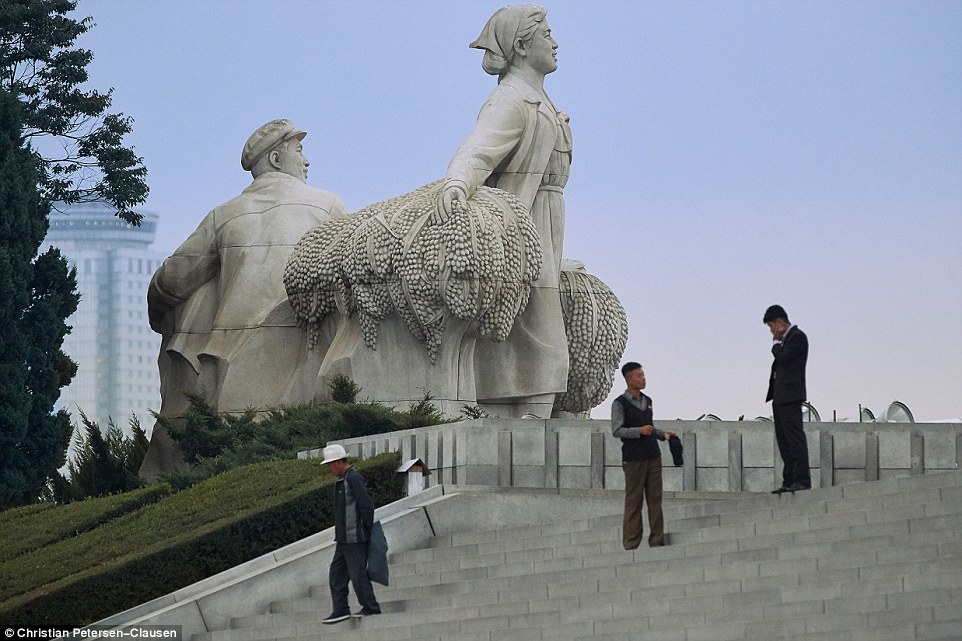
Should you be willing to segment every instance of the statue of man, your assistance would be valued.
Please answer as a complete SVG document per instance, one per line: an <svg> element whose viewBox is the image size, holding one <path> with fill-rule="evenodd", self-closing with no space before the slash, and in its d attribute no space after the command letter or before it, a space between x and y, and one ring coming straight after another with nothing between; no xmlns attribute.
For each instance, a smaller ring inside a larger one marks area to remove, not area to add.
<svg viewBox="0 0 962 641"><path fill-rule="evenodd" d="M304 335L296 325L283 282L283 272L291 250L305 232L328 219L346 216L344 205L336 195L305 185L309 163L304 155L301 142L306 134L287 119L268 121L251 135L242 149L241 164L255 179L240 195L209 212L199 226L154 274L146 296L151 327L164 336L159 357L162 401L161 415L178 416L186 407L183 390L200 393L220 412L241 412L250 407L262 408L310 401L324 345L307 351ZM170 468L160 452L149 452L143 470L157 464L161 470ZM167 434L153 434L152 443L165 440L170 444Z"/></svg>

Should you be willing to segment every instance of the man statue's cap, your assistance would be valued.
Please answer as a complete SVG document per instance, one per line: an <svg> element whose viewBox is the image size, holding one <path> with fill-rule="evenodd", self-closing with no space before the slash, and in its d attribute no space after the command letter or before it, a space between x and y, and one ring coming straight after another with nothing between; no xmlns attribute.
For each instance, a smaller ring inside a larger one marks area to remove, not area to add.
<svg viewBox="0 0 962 641"><path fill-rule="evenodd" d="M275 119L261 126L250 136L244 146L241 156L241 165L245 171L250 171L256 163L262 156L290 138L303 139L307 132L299 129L290 121L286 119Z"/></svg>

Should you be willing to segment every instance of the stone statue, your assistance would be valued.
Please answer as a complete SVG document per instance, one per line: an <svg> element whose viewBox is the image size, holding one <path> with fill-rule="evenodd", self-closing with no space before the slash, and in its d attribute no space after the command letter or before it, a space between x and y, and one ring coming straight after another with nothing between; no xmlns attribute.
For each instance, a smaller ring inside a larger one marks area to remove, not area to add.
<svg viewBox="0 0 962 641"><path fill-rule="evenodd" d="M305 185L309 163L304 156L301 142L306 134L287 119L269 121L253 133L244 145L240 163L255 179L240 195L211 211L189 237L155 272L147 293L150 326L163 336L159 360L163 416L180 416L187 405L182 390L200 393L220 412L242 412L251 406L258 409L310 401L323 349L307 350L304 335L298 328L283 283L283 271L293 247L306 231L330 219L346 216L344 205L336 195ZM170 437L155 428L142 472L171 467Z"/></svg>
<svg viewBox="0 0 962 641"><path fill-rule="evenodd" d="M442 412L456 416L464 405L476 404L474 353L478 342L504 341L528 300L531 284L537 280L542 264L541 244L529 213L515 196L495 188L479 187L467 201L455 203L443 223L434 221L440 181L366 208L346 218L327 221L306 234L292 252L283 278L297 319L311 336L311 345L332 317L337 319L337 330L318 373L315 400L326 401L328 377L342 373L357 382L371 399L405 408L430 393Z"/></svg>
<svg viewBox="0 0 962 641"><path fill-rule="evenodd" d="M476 127L451 160L438 201L438 216L441 220L452 214L454 203L462 203L482 185L496 187L517 196L532 217L541 240L543 260L540 276L533 284L528 304L505 343L479 342L474 357L478 401L492 416L550 416L555 395L565 391L568 372L568 352L559 293L564 224L563 188L567 182L572 153L572 142L568 116L556 108L544 90L544 77L557 69L556 46L542 8L534 5L501 7L490 19L471 47L484 50L483 67L487 73L498 76L498 85L480 111Z"/></svg>

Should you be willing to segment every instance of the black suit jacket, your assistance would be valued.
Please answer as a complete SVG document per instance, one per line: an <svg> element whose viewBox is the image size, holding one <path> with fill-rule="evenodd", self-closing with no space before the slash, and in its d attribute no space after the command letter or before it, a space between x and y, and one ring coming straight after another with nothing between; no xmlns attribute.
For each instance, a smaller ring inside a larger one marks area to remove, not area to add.
<svg viewBox="0 0 962 641"><path fill-rule="evenodd" d="M779 344L772 345L773 360L766 401L772 401L776 403L798 402L805 401L807 397L805 371L808 353L808 338L797 326L792 326Z"/></svg>

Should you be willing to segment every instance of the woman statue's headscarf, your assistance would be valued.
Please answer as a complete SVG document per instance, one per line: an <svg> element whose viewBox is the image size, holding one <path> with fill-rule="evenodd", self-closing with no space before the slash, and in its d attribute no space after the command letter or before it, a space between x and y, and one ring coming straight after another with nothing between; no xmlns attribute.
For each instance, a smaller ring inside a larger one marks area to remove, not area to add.
<svg viewBox="0 0 962 641"><path fill-rule="evenodd" d="M525 41L529 40L537 27L545 18L546 12L544 8L534 4L504 6L491 16L477 39L468 46L472 48L484 49L485 53L482 62L482 67L488 74L502 76L510 66L514 55L514 43L519 38Z"/></svg>

